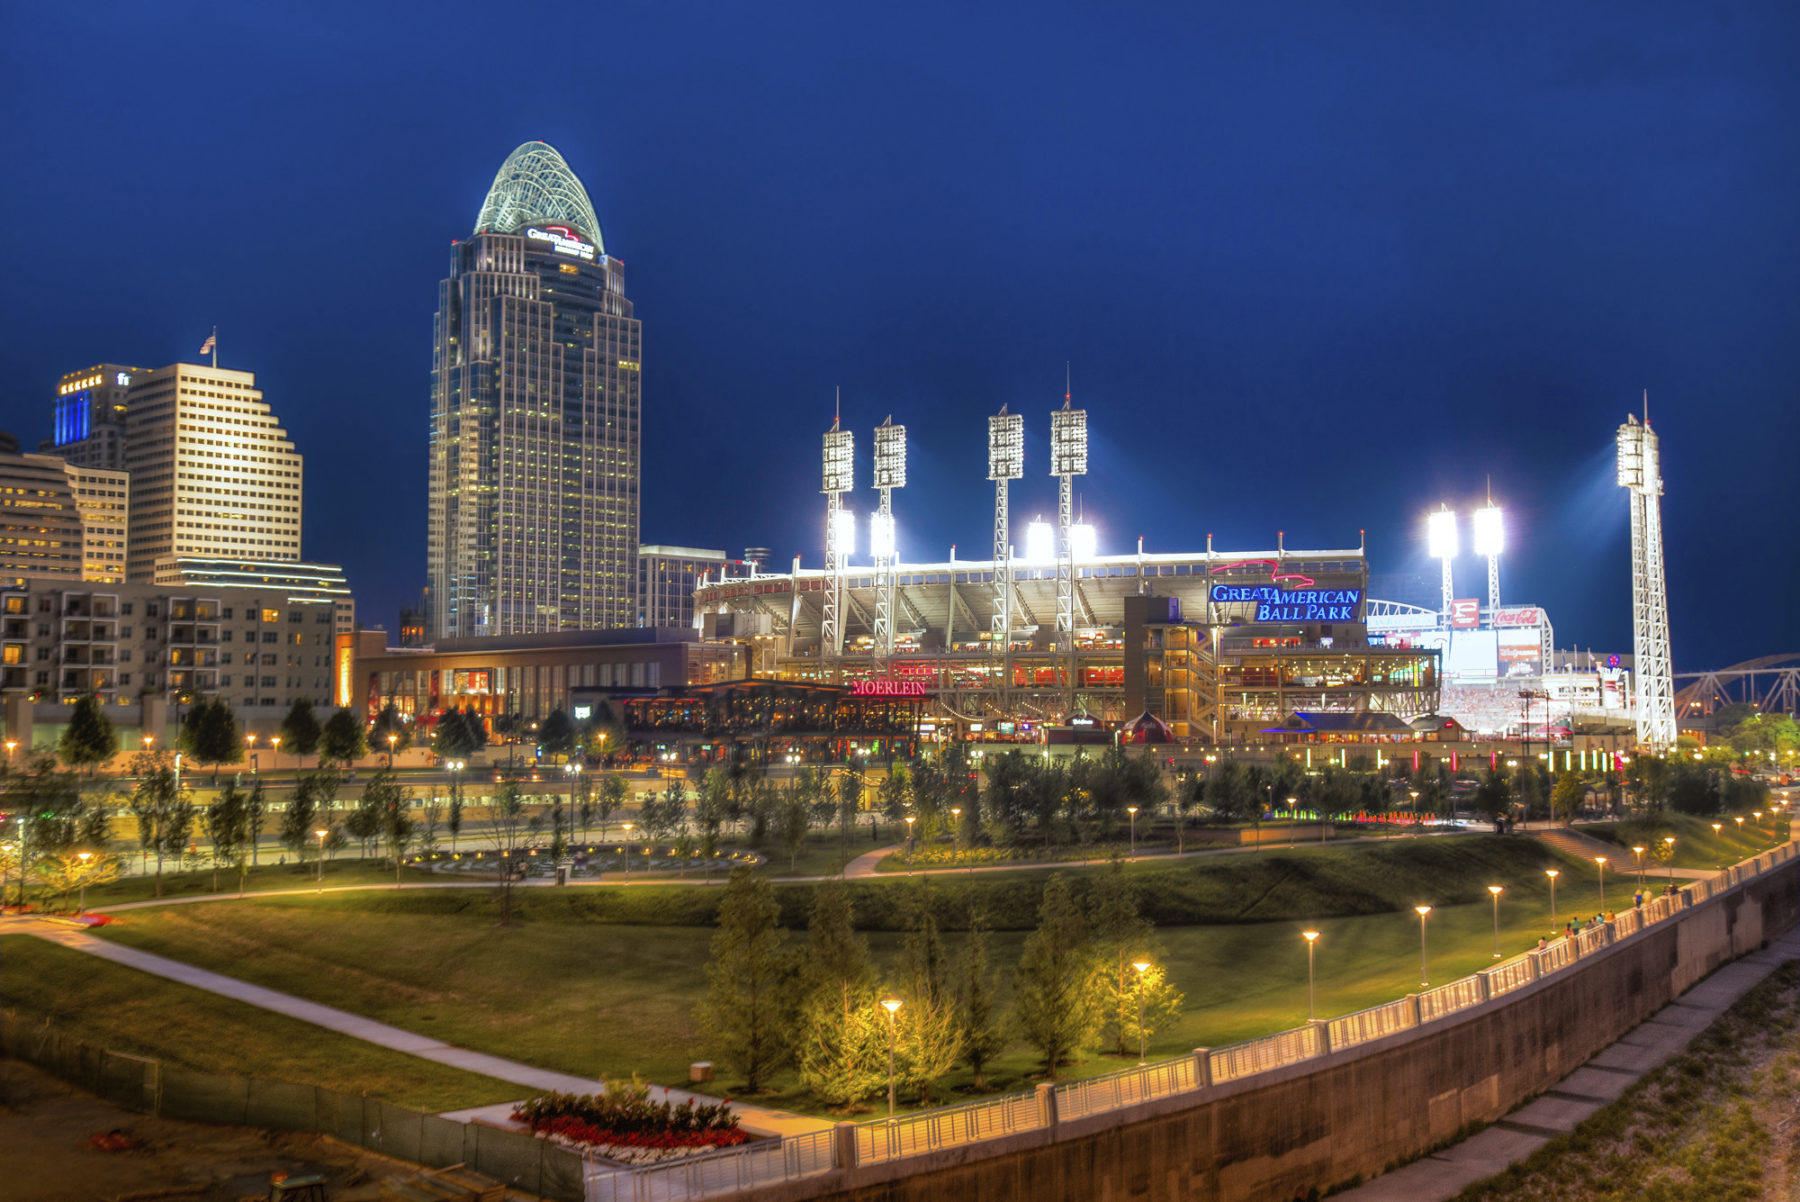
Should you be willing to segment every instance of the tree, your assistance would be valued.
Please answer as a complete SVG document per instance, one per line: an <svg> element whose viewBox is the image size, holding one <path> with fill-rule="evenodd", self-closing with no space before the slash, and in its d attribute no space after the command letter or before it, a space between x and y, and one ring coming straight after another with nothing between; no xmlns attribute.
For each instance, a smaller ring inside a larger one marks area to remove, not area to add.
<svg viewBox="0 0 1800 1202"><path fill-rule="evenodd" d="M438 844L437 830L442 820L443 803L433 789L428 789L426 796L420 806L420 817L418 823L418 845L422 852L431 853Z"/></svg>
<svg viewBox="0 0 1800 1202"><path fill-rule="evenodd" d="M1234 760L1227 759L1215 764L1209 772L1204 785L1204 800L1207 808L1221 821L1238 822L1248 820L1262 801L1257 790L1252 789L1243 765Z"/></svg>
<svg viewBox="0 0 1800 1202"><path fill-rule="evenodd" d="M1141 999L1144 1037L1178 1017L1185 997L1168 982L1163 970L1155 961L1154 926L1140 915L1136 890L1117 858L1095 883L1092 924L1095 964L1090 986L1091 1001L1099 1018L1103 1042L1119 1055L1124 1055L1140 1042L1139 1005ZM1150 961L1151 967L1140 972L1134 964Z"/></svg>
<svg viewBox="0 0 1800 1202"><path fill-rule="evenodd" d="M118 738L113 724L94 694L89 694L80 698L71 711L69 723L58 742L58 754L64 763L74 768L87 767L91 772L118 752Z"/></svg>
<svg viewBox="0 0 1800 1202"><path fill-rule="evenodd" d="M298 758L314 754L318 748L322 733L310 699L296 699L280 725L279 732L289 751Z"/></svg>
<svg viewBox="0 0 1800 1202"><path fill-rule="evenodd" d="M381 819L381 833L393 860L396 874L396 888L400 886L404 855L416 831L416 824L410 816L410 790L395 785L384 797Z"/></svg>
<svg viewBox="0 0 1800 1202"><path fill-rule="evenodd" d="M901 824L911 810L912 798L909 773L904 765L894 765L888 772L878 788L879 801L883 817L892 823Z"/></svg>
<svg viewBox="0 0 1800 1202"><path fill-rule="evenodd" d="M366 744L373 747L379 752L405 750L412 745L413 728L399 712L395 703L389 702L378 714L365 740ZM394 742L388 743L391 735Z"/></svg>
<svg viewBox="0 0 1800 1202"><path fill-rule="evenodd" d="M1082 917L1065 877L1057 873L1045 885L1038 926L1026 939L1015 978L1013 1005L1015 1023L1025 1040L1040 1053L1046 1073L1054 1080L1058 1067L1067 1062L1075 1051L1090 1044L1099 1022L1088 985L1094 965Z"/></svg>
<svg viewBox="0 0 1800 1202"><path fill-rule="evenodd" d="M842 880L829 880L816 886L798 1012L798 1065L803 1082L830 1106L847 1109L885 1083L887 1042L886 1015L877 1004L874 972L867 944L854 930L849 892Z"/></svg>
<svg viewBox="0 0 1800 1202"><path fill-rule="evenodd" d="M780 912L772 884L746 864L732 869L721 901L707 969L707 996L697 1009L697 1019L716 1055L743 1077L745 1090L754 1094L790 1053L791 1009L788 998L792 964L779 923Z"/></svg>
<svg viewBox="0 0 1800 1202"><path fill-rule="evenodd" d="M86 852L62 851L39 858L33 867L34 873L46 887L64 900L86 887L115 880L121 875L122 867L118 856Z"/></svg>
<svg viewBox="0 0 1800 1202"><path fill-rule="evenodd" d="M622 776L615 773L607 775L599 789L596 807L601 829L601 839L605 840L607 827L613 814L623 808L629 795L629 787Z"/></svg>
<svg viewBox="0 0 1800 1202"><path fill-rule="evenodd" d="M1587 789L1585 780L1575 771L1566 771L1557 776L1551 792L1550 802L1553 818L1566 824L1572 821L1578 813L1585 798Z"/></svg>
<svg viewBox="0 0 1800 1202"><path fill-rule="evenodd" d="M6 803L20 815L19 883L19 905L25 905L26 882L35 858L84 849L96 851L108 845L109 820L104 806L90 802L83 794L77 777L59 769L57 757L50 753L29 754L23 767L7 776Z"/></svg>
<svg viewBox="0 0 1800 1202"><path fill-rule="evenodd" d="M161 753L142 752L133 758L132 768L137 780L128 804L137 821L140 845L146 852L155 855L155 896L162 896L162 867L166 858L179 858L187 844L193 821L193 807L180 788L172 769Z"/></svg>
<svg viewBox="0 0 1800 1202"><path fill-rule="evenodd" d="M434 747L438 755L447 758L464 758L487 745L486 729L479 715L464 709L451 709L440 717L433 732Z"/></svg>
<svg viewBox="0 0 1800 1202"><path fill-rule="evenodd" d="M178 735L178 747L194 762L213 767L215 784L219 764L240 762L244 754L244 747L235 714L230 704L223 700L203 698L192 705Z"/></svg>
<svg viewBox="0 0 1800 1202"><path fill-rule="evenodd" d="M217 871L221 864L230 864L238 869L240 893L247 868L247 846L251 837L247 795L234 785L228 785L204 812L203 821L212 848L213 890L218 891Z"/></svg>
<svg viewBox="0 0 1800 1202"><path fill-rule="evenodd" d="M949 961L942 944L932 908L928 885L920 884L906 900L907 928L902 950L901 969L904 1005L896 1017L898 1075L908 1086L917 1089L920 1103L929 1104L931 1087L951 1070L960 1058L962 1032Z"/></svg>
<svg viewBox="0 0 1800 1202"><path fill-rule="evenodd" d="M510 778L501 783L489 808L492 836L501 860L500 874L502 907L500 926L512 925L512 892L515 879L521 868L516 858L529 847L539 823L537 816L528 816L517 781Z"/></svg>
<svg viewBox="0 0 1800 1202"><path fill-rule="evenodd" d="M366 753L366 742L363 727L352 711L346 708L339 708L329 718L322 729L318 748L321 765L335 763L348 766Z"/></svg>
<svg viewBox="0 0 1800 1202"><path fill-rule="evenodd" d="M847 848L855 818L860 809L864 785L864 781L859 765L852 761L839 776L837 783L837 815L844 842Z"/></svg>
<svg viewBox="0 0 1800 1202"><path fill-rule="evenodd" d="M782 793L780 809L777 819L777 831L782 847L790 856L790 872L796 871L797 855L804 843L811 821L809 800L799 781L796 777Z"/></svg>
<svg viewBox="0 0 1800 1202"><path fill-rule="evenodd" d="M302 865L308 850L317 846L316 830L329 827L331 811L342 779L334 769L321 768L299 778L287 809L283 814L279 835L281 843L294 852ZM328 838L334 837L337 833L334 828Z"/></svg>
<svg viewBox="0 0 1800 1202"><path fill-rule="evenodd" d="M539 745L547 755L569 757L576 750L577 735L569 715L560 707L552 711L540 726L538 737Z"/></svg>
<svg viewBox="0 0 1800 1202"><path fill-rule="evenodd" d="M1192 814L1203 805L1205 779L1195 774L1180 783L1173 793L1173 803L1178 855L1185 853L1185 830Z"/></svg>
<svg viewBox="0 0 1800 1202"><path fill-rule="evenodd" d="M1476 809L1491 820L1498 821L1510 812L1513 799L1513 790L1510 782L1502 771L1496 768L1490 768L1481 780L1472 798Z"/></svg>
<svg viewBox="0 0 1800 1202"><path fill-rule="evenodd" d="M258 846L264 829L268 812L268 804L262 781L259 777L254 780L245 801L245 827L251 866L257 864Z"/></svg>
<svg viewBox="0 0 1800 1202"><path fill-rule="evenodd" d="M999 983L997 973L989 967L990 934L984 912L972 908L969 918L968 931L957 965L956 996L957 1027L963 1055L973 1071L975 1088L986 1088L984 1068L1005 1049L1006 1039L998 1002Z"/></svg>
<svg viewBox="0 0 1800 1202"><path fill-rule="evenodd" d="M726 770L715 766L707 772L696 795L695 818L699 833L698 850L709 876L724 820L731 807L730 797L732 782Z"/></svg>

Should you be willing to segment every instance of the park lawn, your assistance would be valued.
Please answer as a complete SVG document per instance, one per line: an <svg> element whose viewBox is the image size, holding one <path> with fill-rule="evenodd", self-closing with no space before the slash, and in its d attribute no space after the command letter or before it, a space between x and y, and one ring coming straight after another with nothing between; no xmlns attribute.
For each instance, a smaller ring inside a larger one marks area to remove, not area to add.
<svg viewBox="0 0 1800 1202"><path fill-rule="evenodd" d="M264 861L247 873L243 888L248 893L312 889L318 884L317 861L309 858L303 866L292 862L280 866L265 855ZM236 872L222 867L217 874L218 890L213 890L214 874L210 868L192 871L171 871L167 864L162 875L162 897L171 898L207 895L234 896L238 893ZM396 879L392 868L374 860L328 858L325 863L323 883L326 887L394 885ZM135 874L87 889L88 909L155 899L155 877ZM408 883L444 880L408 866L402 870L401 880ZM59 899L33 886L32 899L58 908L74 909L73 899L59 908ZM135 853L125 852L135 871L140 861Z"/></svg>
<svg viewBox="0 0 1800 1202"><path fill-rule="evenodd" d="M314 1084L349 1093L363 1093L432 1113L515 1100L531 1092L523 1087L410 1056L31 937L0 935L0 1006L50 1021L85 1042L198 1070Z"/></svg>
<svg viewBox="0 0 1800 1202"><path fill-rule="evenodd" d="M1621 866L1631 866L1635 858L1630 848L1635 845L1651 846L1668 834L1677 838L1672 864L1678 868L1709 870L1734 864L1788 841L1789 820L1765 808L1760 826L1752 815L1746 814L1741 830L1731 814L1709 818L1666 812L1652 818L1577 825L1574 830L1620 847L1622 853ZM1645 854L1646 871L1653 871L1661 865ZM1715 834L1711 827L1717 821L1722 829Z"/></svg>
<svg viewBox="0 0 1800 1202"><path fill-rule="evenodd" d="M614 890L527 890L515 895L522 921L512 928L498 928L492 890L298 894L127 912L98 933L117 941L521 1062L589 1076L637 1073L658 1084L683 1081L690 1061L711 1057L692 1010L703 994L712 927L634 925L598 918L594 906L619 899ZM1188 996L1180 1021L1151 1041L1152 1055L1170 1055L1292 1027L1306 1018L1306 956L1298 921L1160 928L1150 954L1169 963L1173 980ZM1328 1016L1394 999L1418 988L1418 918L1409 910L1324 920L1318 952L1319 1015ZM1431 980L1440 984L1492 963L1492 909L1486 902L1435 909L1430 918ZM1510 956L1550 929L1547 891L1527 879L1502 901L1502 945ZM1027 1048L1014 1047L989 1070L990 1088L1023 1088L1039 1069ZM790 1072L777 1078L769 1103L818 1112ZM1026 932L996 932L991 962L1008 970L1017 960ZM1597 908L1597 888L1576 886L1557 891L1562 914ZM903 937L891 930L869 935L878 963L893 964ZM1068 1072L1083 1075L1123 1068L1136 1059L1091 1055ZM969 1084L964 1069L945 1082L952 1091ZM947 949L954 958L963 936L946 932ZM793 932L789 944L803 947L804 933Z"/></svg>

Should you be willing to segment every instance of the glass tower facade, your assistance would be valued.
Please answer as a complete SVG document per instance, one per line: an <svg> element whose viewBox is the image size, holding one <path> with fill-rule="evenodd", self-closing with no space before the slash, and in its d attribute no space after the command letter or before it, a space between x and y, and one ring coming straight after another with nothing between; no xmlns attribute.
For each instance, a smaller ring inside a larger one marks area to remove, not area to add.
<svg viewBox="0 0 1800 1202"><path fill-rule="evenodd" d="M580 182L553 148L535 141L509 155L489 191L472 238L453 245L449 276L441 283L435 325L429 465L428 563L433 639L631 626L635 623L640 494L640 327L623 287L623 264L604 251L599 225Z"/></svg>

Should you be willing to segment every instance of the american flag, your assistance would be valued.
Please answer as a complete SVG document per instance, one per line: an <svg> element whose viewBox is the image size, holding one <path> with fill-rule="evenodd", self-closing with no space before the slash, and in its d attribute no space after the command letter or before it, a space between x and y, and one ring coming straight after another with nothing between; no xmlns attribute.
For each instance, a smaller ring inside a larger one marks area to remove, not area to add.
<svg viewBox="0 0 1800 1202"><path fill-rule="evenodd" d="M199 353L203 355L211 353L214 349L216 344L216 332L207 338L200 348Z"/></svg>

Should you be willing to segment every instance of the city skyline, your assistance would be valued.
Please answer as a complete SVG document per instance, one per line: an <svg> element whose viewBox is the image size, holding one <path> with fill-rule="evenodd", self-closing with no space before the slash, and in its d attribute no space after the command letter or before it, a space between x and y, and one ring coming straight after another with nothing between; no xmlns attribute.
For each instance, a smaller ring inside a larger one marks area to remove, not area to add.
<svg viewBox="0 0 1800 1202"><path fill-rule="evenodd" d="M424 461L418 427L430 362L426 309L449 239L468 235L468 206L508 147L542 137L575 162L633 269L633 300L653 326L644 414L646 541L824 558L811 458L841 384L845 426L867 431L889 414L913 428L913 484L897 505L902 559L971 555L987 525L980 423L1003 404L1027 415L1027 471L1012 505L1021 522L1056 505L1044 467L1048 420L1070 361L1076 402L1092 412L1094 468L1080 492L1104 551L1193 549L1210 530L1227 546L1346 545L1366 527L1374 570L1428 574L1422 517L1443 501L1467 513L1492 485L1513 524L1501 595L1551 608L1561 644L1623 650L1630 640L1627 506L1611 477L1611 432L1646 388L1665 452L1672 644L1678 671L1781 650L1773 636L1711 620L1718 562L1754 569L1774 620L1793 617L1792 568L1761 563L1766 517L1780 511L1795 355L1782 334L1793 305L1792 133L1781 120L1796 86L1776 70L1790 14L1662 11L1631 21L1544 11L1538 31L1465 12L1381 28L1320 10L1305 42L1248 13L1169 25L1166 48L1144 49L1144 29L1093 27L1055 10L1017 47L1007 22L922 9L901 27L841 15L810 36L802 19L678 29L640 12L601 26L643 49L604 89L614 112L578 102L584 85L536 82L500 106L453 102L454 129L391 138L334 109L299 119L273 107L323 29L297 17L290 50L259 49L235 111L216 110L198 88L159 96L141 113L33 110L12 149L57 147L23 182L28 200L81 157L168 146L202 113L224 126L210 153L237 167L227 184L199 188L145 155L148 186L59 195L68 226L165 235L109 266L109 290L66 287L97 248L18 245L6 426L27 446L50 433L45 398L60 374L102 360L164 363L188 356L216 322L224 366L256 371L312 465L306 554L346 565L365 621L389 625L422 583ZM197 35L37 13L29 40L104 49L136 37L194 56L267 33L280 18L239 15ZM409 28L401 81L345 80L359 111L417 112L408 90L467 33ZM339 161L285 189L264 168L271 155L318 163L330 144ZM714 50L741 43L770 50L769 66L702 73ZM353 189L381 199L350 237L316 215L345 212ZM850 47L785 80L763 77L829 39ZM1095 51L1079 89L1057 82L1088 36ZM18 64L16 89L42 89L52 57ZM921 108L902 118L887 98L905 94Z"/></svg>

